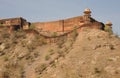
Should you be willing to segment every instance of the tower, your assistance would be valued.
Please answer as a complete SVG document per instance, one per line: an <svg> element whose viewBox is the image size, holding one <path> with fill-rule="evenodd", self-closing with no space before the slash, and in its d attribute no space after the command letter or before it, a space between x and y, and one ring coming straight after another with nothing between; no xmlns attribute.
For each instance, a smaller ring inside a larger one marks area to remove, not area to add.
<svg viewBox="0 0 120 78"><path fill-rule="evenodd" d="M88 8L87 7L84 11L84 15L89 16L91 16L91 10Z"/></svg>
<svg viewBox="0 0 120 78"><path fill-rule="evenodd" d="M91 18L90 20L91 14L91 10L88 8L86 8L83 13L84 13L84 20L85 24L91 23L90 22Z"/></svg>
<svg viewBox="0 0 120 78"><path fill-rule="evenodd" d="M112 28L112 24L113 25L111 21L107 21L105 25L109 27L110 28Z"/></svg>
<svg viewBox="0 0 120 78"><path fill-rule="evenodd" d="M111 21L107 21L105 25L105 31L106 31L112 34L113 33L112 28L112 22Z"/></svg>

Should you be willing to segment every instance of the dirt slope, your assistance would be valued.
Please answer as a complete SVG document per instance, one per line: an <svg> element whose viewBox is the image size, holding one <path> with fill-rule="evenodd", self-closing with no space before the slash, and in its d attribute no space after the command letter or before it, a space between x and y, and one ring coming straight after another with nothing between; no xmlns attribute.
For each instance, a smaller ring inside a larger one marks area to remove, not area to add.
<svg viewBox="0 0 120 78"><path fill-rule="evenodd" d="M83 29L83 32L79 33L79 35L74 43L72 48L69 53L64 57L66 58L59 59L58 62L55 63L56 66L54 67L52 66L47 69L47 70L42 73L40 78L119 78L120 76L120 43L120 39L115 36L100 30L92 29Z"/></svg>
<svg viewBox="0 0 120 78"><path fill-rule="evenodd" d="M8 35L10 34L4 32L0 34L0 78L119 78L120 76L120 38L114 35L110 35L109 33L99 30L95 29L82 28L82 32L79 33L77 37L74 31L69 37L69 38L64 37L60 38L57 39L57 42L53 43L46 43L46 39L38 35L31 34L27 34L24 32L16 32L11 35Z"/></svg>
<svg viewBox="0 0 120 78"><path fill-rule="evenodd" d="M39 75L49 67L49 66L54 65L54 61L55 63L59 57L64 57L65 55L71 47L74 41L73 42L73 38L71 35L68 40L67 38L63 36L61 38L55 39L58 41L55 43L48 43L46 42L47 40L41 36L37 34L31 34L33 33L27 34L23 31L13 32L15 33L10 34L3 31L0 35L0 78L39 78ZM74 37L75 39L75 34Z"/></svg>

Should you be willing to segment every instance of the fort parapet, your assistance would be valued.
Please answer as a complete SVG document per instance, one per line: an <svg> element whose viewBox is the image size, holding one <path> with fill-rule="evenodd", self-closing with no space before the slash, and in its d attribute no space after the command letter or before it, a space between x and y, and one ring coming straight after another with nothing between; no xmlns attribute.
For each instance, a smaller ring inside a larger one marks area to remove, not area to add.
<svg viewBox="0 0 120 78"><path fill-rule="evenodd" d="M42 22L32 23L35 27L35 28L39 29L44 32L50 31L53 32L66 32L72 30L73 28L84 24L84 21L82 16L78 16L78 17L69 18L69 19L55 21L47 22Z"/></svg>
<svg viewBox="0 0 120 78"><path fill-rule="evenodd" d="M57 32L57 33L61 34L71 31L75 28L77 28L86 27L86 26L91 28L95 28L104 30L104 24L100 22L97 21L91 17L91 13L90 9L87 8L83 13L84 13L84 15L71 18L60 20L48 22L37 22L31 23L27 22L24 18L20 17L17 18L3 19L0 20L0 29L4 28L5 27L9 28L9 32L15 31L20 29L25 30L30 29L31 26L34 26L34 29L38 31L40 33L46 34L51 33ZM76 30L79 31L81 31L81 29Z"/></svg>
<svg viewBox="0 0 120 78"><path fill-rule="evenodd" d="M104 24L100 22L97 21L91 17L91 13L90 9L87 8L83 13L84 13L84 15L71 18L61 20L48 22L39 22L31 23L34 27L35 25L35 27L39 32L44 34L56 32L60 34L68 32L74 29L75 28L84 27L85 26L86 28L86 25L91 28L103 29L102 30L104 29ZM78 31L81 31L79 28Z"/></svg>

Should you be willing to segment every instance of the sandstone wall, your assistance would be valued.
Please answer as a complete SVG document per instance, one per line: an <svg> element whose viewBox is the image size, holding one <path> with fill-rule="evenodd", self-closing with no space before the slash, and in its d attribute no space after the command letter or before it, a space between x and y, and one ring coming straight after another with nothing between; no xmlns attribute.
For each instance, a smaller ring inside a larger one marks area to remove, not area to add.
<svg viewBox="0 0 120 78"><path fill-rule="evenodd" d="M62 24L62 21L55 21L51 22L43 22L33 23L33 25L37 28L42 30L43 31L62 31L62 26L61 28Z"/></svg>
<svg viewBox="0 0 120 78"><path fill-rule="evenodd" d="M32 23L35 27L42 30L42 31L46 31L59 32L64 32L69 31L73 29L74 29L75 26L79 26L80 22L82 23L83 19L83 17L82 16L78 16L78 17L71 18L63 20L54 21L50 22L42 22Z"/></svg>

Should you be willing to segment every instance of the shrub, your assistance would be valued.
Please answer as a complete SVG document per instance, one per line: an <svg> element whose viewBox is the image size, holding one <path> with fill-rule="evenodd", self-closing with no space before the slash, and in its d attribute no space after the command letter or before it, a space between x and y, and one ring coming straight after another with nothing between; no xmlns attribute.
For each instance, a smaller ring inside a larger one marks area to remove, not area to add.
<svg viewBox="0 0 120 78"><path fill-rule="evenodd" d="M72 33L73 40L75 40L78 35L77 28L75 26Z"/></svg>
<svg viewBox="0 0 120 78"><path fill-rule="evenodd" d="M52 37L55 37L59 34L57 32L53 32Z"/></svg>
<svg viewBox="0 0 120 78"><path fill-rule="evenodd" d="M29 29L35 29L35 27L32 23L29 27Z"/></svg>
<svg viewBox="0 0 120 78"><path fill-rule="evenodd" d="M2 26L4 25L0 23L0 26Z"/></svg>
<svg viewBox="0 0 120 78"><path fill-rule="evenodd" d="M20 78L25 78L25 72L23 66L20 66Z"/></svg>
<svg viewBox="0 0 120 78"><path fill-rule="evenodd" d="M57 44L59 48L62 48L62 46L65 42L67 38L64 36L60 37L57 39L56 45Z"/></svg>
<svg viewBox="0 0 120 78"><path fill-rule="evenodd" d="M41 74L42 71L46 69L47 66L44 62L42 65L38 66L35 68L35 72L38 74Z"/></svg>
<svg viewBox="0 0 120 78"><path fill-rule="evenodd" d="M38 41L38 44L41 45L47 44L46 39L43 37L41 35Z"/></svg>
<svg viewBox="0 0 120 78"><path fill-rule="evenodd" d="M54 53L54 50L53 49L49 49L50 56L51 55L55 54Z"/></svg>
<svg viewBox="0 0 120 78"><path fill-rule="evenodd" d="M36 53L35 51L34 56L36 59L39 55L39 53L37 52Z"/></svg>
<svg viewBox="0 0 120 78"><path fill-rule="evenodd" d="M28 45L27 46L27 47L30 53L31 52L35 49L35 46L31 44L30 44Z"/></svg>
<svg viewBox="0 0 120 78"><path fill-rule="evenodd" d="M9 57L5 55L4 57L4 61L8 61L9 59Z"/></svg>
<svg viewBox="0 0 120 78"><path fill-rule="evenodd" d="M58 53L60 57L64 57L64 52L59 50L57 53Z"/></svg>
<svg viewBox="0 0 120 78"><path fill-rule="evenodd" d="M49 60L50 59L50 55L46 55L45 58L45 60Z"/></svg>
<svg viewBox="0 0 120 78"><path fill-rule="evenodd" d="M31 42L35 42L33 43L37 46L40 46L46 44L47 44L47 43L46 39L42 36L38 35L35 35L35 37L33 41Z"/></svg>
<svg viewBox="0 0 120 78"><path fill-rule="evenodd" d="M101 71L97 68L94 69L95 73L101 73Z"/></svg>

